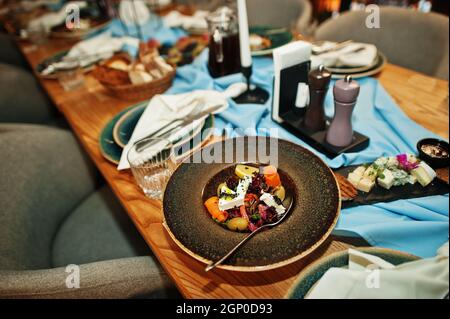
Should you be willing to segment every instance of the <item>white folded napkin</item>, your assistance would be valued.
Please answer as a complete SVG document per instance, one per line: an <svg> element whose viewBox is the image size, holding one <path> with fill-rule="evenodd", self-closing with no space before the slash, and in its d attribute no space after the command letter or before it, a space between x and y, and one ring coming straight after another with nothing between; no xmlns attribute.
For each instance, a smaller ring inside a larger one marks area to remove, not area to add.
<svg viewBox="0 0 450 319"><path fill-rule="evenodd" d="M376 46L371 44L359 43L349 43L349 44L338 50L311 56L311 62L313 70L322 64L326 67L341 67L345 66L350 67L357 67L368 66L374 63L378 52ZM313 47L313 51L320 51L320 49L326 50L336 44L332 42L325 42L319 47Z"/></svg>
<svg viewBox="0 0 450 319"><path fill-rule="evenodd" d="M218 106L223 106L214 113L216 114L222 112L227 109L228 105L227 97L231 97L229 90L224 92L201 90L188 93L173 95L158 95L152 98L138 122L129 142L123 150L118 170L128 169L130 167L127 158L127 153L135 142L151 134L176 119L182 119L191 114L200 112ZM203 123L207 116L197 120L169 138L172 141L176 140L185 135Z"/></svg>
<svg viewBox="0 0 450 319"><path fill-rule="evenodd" d="M349 249L349 262L348 269L340 268L330 268L311 290L307 297L309 299L431 299L444 298L449 290L449 246L448 242L439 249L436 257L410 262L395 266L378 257L351 249Z"/></svg>
<svg viewBox="0 0 450 319"><path fill-rule="evenodd" d="M114 53L119 51L126 45L137 49L139 45L139 39L125 36L123 37L112 37L112 33L108 31L96 36L80 42L73 46L66 56L69 58L80 58L80 62L82 66L90 64L97 61L111 57Z"/></svg>
<svg viewBox="0 0 450 319"><path fill-rule="evenodd" d="M150 13L149 9L146 4L144 0L121 0L119 7L119 14L120 18L125 24L129 25L133 25L137 24L140 25L144 25L150 18Z"/></svg>
<svg viewBox="0 0 450 319"><path fill-rule="evenodd" d="M173 10L163 18L164 26L171 28L180 27L186 30L194 29L199 30L203 30L207 31L208 27L206 18L209 14L209 12L200 10L196 11L193 16L187 16L182 14L178 11Z"/></svg>
<svg viewBox="0 0 450 319"><path fill-rule="evenodd" d="M72 1L66 4L57 12L53 12L45 14L39 17L32 20L28 23L28 28L36 28L42 26L49 30L53 27L63 23L66 19L68 12L66 12L69 6L76 6L81 9L87 6L86 1Z"/></svg>

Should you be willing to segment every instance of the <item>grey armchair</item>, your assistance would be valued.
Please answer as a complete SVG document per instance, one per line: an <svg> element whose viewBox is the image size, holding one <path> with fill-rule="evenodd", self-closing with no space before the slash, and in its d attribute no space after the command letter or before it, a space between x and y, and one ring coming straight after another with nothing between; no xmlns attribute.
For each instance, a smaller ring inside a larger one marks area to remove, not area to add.
<svg viewBox="0 0 450 319"><path fill-rule="evenodd" d="M292 26L300 33L309 35L311 32L312 6L309 0L247 0L247 5L248 17L250 26L261 25L268 25L277 28L286 28L291 29ZM214 10L221 6L225 5L230 6L236 9L236 0L177 0L177 3L185 4L190 3L194 4L198 7L205 10Z"/></svg>
<svg viewBox="0 0 450 319"><path fill-rule="evenodd" d="M391 7L381 7L380 14L380 29L374 28L370 29L365 26L365 22L369 13L362 11L347 12L335 19L331 19L325 22L316 29L315 40L325 40L340 41L351 40L375 44L387 57L390 62L413 70L444 79L448 79L449 67L449 17L434 13L422 13L407 9Z"/></svg>
<svg viewBox="0 0 450 319"><path fill-rule="evenodd" d="M0 123L28 123L49 125L56 126L64 126L65 123L52 104L50 100L41 88L38 82L35 78L32 73L22 68L12 65L0 63Z"/></svg>
<svg viewBox="0 0 450 319"><path fill-rule="evenodd" d="M274 27L291 29L291 27L295 27L295 29L301 33L306 34L310 33L310 28L312 16L312 6L309 0L247 0L247 4L249 23L251 25L269 25Z"/></svg>
<svg viewBox="0 0 450 319"><path fill-rule="evenodd" d="M3 159L0 176L0 298L88 298L177 297L178 293L125 213L111 191L107 186L99 186L99 179L95 170L80 150L76 141L69 131L33 125L22 125L2 124L0 128L0 151ZM66 265L79 265L80 288L67 288L66 281L71 272L66 272Z"/></svg>
<svg viewBox="0 0 450 319"><path fill-rule="evenodd" d="M20 67L24 69L29 69L28 65L25 59L22 55L17 46L13 38L9 35L5 33L0 33L0 63L8 64Z"/></svg>

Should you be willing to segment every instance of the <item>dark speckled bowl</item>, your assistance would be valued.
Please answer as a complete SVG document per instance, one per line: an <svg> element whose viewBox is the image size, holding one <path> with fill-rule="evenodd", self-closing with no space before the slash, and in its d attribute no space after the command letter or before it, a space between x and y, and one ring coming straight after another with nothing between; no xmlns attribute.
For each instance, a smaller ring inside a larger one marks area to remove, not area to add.
<svg viewBox="0 0 450 319"><path fill-rule="evenodd" d="M214 222L204 207L202 193L213 193L213 180L217 180L221 174L226 174L235 163L257 163L268 164L266 159L258 156L249 156L246 151L244 158L238 157L235 149L256 149L256 154L264 154L278 150L278 165L282 180L288 190L294 192L294 204L288 217L279 225L256 235L219 268L237 271L262 271L284 266L307 256L326 240L336 224L340 210L339 190L338 185L331 170L322 160L301 146L282 140L257 137L248 137L229 140L211 145L202 150L203 154L215 154L221 152L223 160L219 163L205 163L206 159L198 163L191 163L198 158L199 153L193 155L178 167L167 185L163 201L165 225L170 235L183 250L193 257L205 263L221 258L247 234L234 232L224 228ZM231 147L233 157L226 158L225 155Z"/></svg>

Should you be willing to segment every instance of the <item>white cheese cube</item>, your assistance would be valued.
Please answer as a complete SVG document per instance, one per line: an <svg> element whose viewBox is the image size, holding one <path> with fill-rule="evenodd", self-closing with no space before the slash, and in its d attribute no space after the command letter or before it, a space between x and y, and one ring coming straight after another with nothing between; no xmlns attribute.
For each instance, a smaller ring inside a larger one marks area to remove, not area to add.
<svg viewBox="0 0 450 319"><path fill-rule="evenodd" d="M362 178L362 175L359 175L354 172L350 173L349 173L347 180L354 186L357 187L357 186L359 182Z"/></svg>
<svg viewBox="0 0 450 319"><path fill-rule="evenodd" d="M378 177L378 179L377 180L379 185L388 190L393 186L395 178L391 171L387 169L385 169L382 174L383 175L382 177L384 178Z"/></svg>
<svg viewBox="0 0 450 319"><path fill-rule="evenodd" d="M362 178L364 179L361 179L356 188L361 191L368 193L372 190L375 185L375 181L371 181L373 180L366 178Z"/></svg>
<svg viewBox="0 0 450 319"><path fill-rule="evenodd" d="M425 187L431 183L436 176L436 172L427 164L424 162L420 162L419 166L411 171L411 175L415 177L422 186Z"/></svg>
<svg viewBox="0 0 450 319"><path fill-rule="evenodd" d="M286 210L284 206L277 204L274 198L271 194L267 193L263 193L260 198L260 200L270 207L274 207L278 215L280 215L284 214L285 210Z"/></svg>
<svg viewBox="0 0 450 319"><path fill-rule="evenodd" d="M370 167L365 171L363 175L363 179L367 179L373 182L374 181L376 180L377 176L377 170L372 166L368 166Z"/></svg>
<svg viewBox="0 0 450 319"><path fill-rule="evenodd" d="M244 197L237 197L230 200L222 199L224 198L219 199L219 208L222 212L223 211L234 208L238 208L243 205L244 205Z"/></svg>
<svg viewBox="0 0 450 319"><path fill-rule="evenodd" d="M358 176L362 177L364 173L366 170L367 169L363 166L360 166L356 168L353 172L355 175L360 175Z"/></svg>

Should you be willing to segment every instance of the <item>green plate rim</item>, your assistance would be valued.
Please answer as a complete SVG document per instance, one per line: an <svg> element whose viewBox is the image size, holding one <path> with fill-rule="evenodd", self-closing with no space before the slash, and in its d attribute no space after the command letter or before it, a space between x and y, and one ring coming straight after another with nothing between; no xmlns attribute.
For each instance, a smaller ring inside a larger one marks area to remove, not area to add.
<svg viewBox="0 0 450 319"><path fill-rule="evenodd" d="M279 34L281 34L286 35L289 40L281 44L274 46L270 46L272 47L263 50L251 51L252 56L263 56L272 54L273 50L289 43L293 40L294 37L292 33L287 30L287 31L276 34L271 36L267 35L268 38L272 40L273 37L279 36ZM262 34L254 31L257 30L255 29L262 30L278 29L274 27L269 25L256 25L250 27L250 34Z"/></svg>
<svg viewBox="0 0 450 319"><path fill-rule="evenodd" d="M123 140L119 132L121 129L121 125L130 117L141 108L145 108L146 104L144 105L138 105L137 107L130 110L121 116L121 117L115 124L113 128L113 138L117 145L124 148L129 141ZM174 145L176 147L187 142L195 136L202 130L205 125L205 119L199 126L195 128L175 142Z"/></svg>
<svg viewBox="0 0 450 319"><path fill-rule="evenodd" d="M114 116L103 128L99 136L98 140L100 152L102 156L110 162L117 165L119 164L120 159L115 159L105 148L103 143L112 144L108 142L107 143L106 139L111 140L116 148L123 150L114 140L111 132L111 138L105 136L109 129L112 133L112 129L120 117L134 108L139 107L141 104L148 103L148 100L128 107L124 109ZM188 153L180 155L176 160L182 159L188 155L202 147L205 141L211 137L213 133L213 129L215 125L215 118L212 114L206 119L201 131L197 134L202 134L203 139L201 141L198 145L194 145L192 149ZM203 136L204 132L209 129L207 136ZM190 142L192 139L190 140L185 143Z"/></svg>
<svg viewBox="0 0 450 319"><path fill-rule="evenodd" d="M309 265L301 271L289 289L285 296L286 299L303 299L307 295L314 285L332 265L324 271L321 271L320 268L328 263L329 264L338 262L343 258L347 258L348 254L348 249L343 251L337 252L319 259ZM399 258L405 260L398 264L400 264L421 259L414 255L408 253L380 247L356 247L352 249L379 257L384 256L389 256L393 258ZM308 283L310 276L318 276L320 277ZM306 287L303 293L298 291L303 283ZM319 272L318 275L315 273Z"/></svg>

